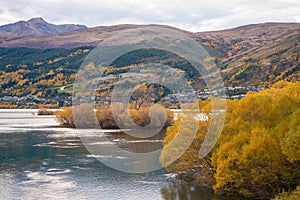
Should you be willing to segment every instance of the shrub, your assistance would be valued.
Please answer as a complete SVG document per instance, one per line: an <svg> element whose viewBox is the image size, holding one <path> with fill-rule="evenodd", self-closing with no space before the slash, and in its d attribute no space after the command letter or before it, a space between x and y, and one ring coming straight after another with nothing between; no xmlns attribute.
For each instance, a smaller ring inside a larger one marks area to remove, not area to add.
<svg viewBox="0 0 300 200"><path fill-rule="evenodd" d="M283 192L276 196L274 200L299 200L300 198L300 187L297 187L296 190L295 190L291 193Z"/></svg>
<svg viewBox="0 0 300 200"><path fill-rule="evenodd" d="M88 128L95 127L99 126L104 129L131 128L130 123L130 118L137 126L144 127L150 124L149 128L165 127L173 124L174 115L172 111L168 109L164 108L158 108L157 106L149 107L151 106L143 107L142 106L139 110L131 108L133 107L131 104L129 109L125 108L123 104L119 104L114 106L114 112L115 116L113 115L112 106L106 105L98 106L95 111L87 105L83 105L71 107L64 107L55 112L57 120L61 125L66 126L73 128L76 126L82 128ZM74 120L73 112L76 108L76 117ZM164 120L164 115L164 111L166 115L166 119ZM116 123L118 120L119 124ZM151 122L151 117L153 121Z"/></svg>
<svg viewBox="0 0 300 200"><path fill-rule="evenodd" d="M44 109L39 109L37 113L37 115L54 115L54 112L50 110L43 108Z"/></svg>

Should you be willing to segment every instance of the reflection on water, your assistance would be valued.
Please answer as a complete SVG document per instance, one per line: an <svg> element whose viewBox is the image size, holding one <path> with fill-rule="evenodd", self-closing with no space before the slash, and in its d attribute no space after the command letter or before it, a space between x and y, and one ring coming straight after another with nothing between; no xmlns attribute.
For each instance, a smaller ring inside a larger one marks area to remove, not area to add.
<svg viewBox="0 0 300 200"><path fill-rule="evenodd" d="M52 126L57 124L52 116L33 116L30 111L0 111L0 199L96 199L127 199L132 200L137 199L150 200L163 199L169 200L178 199L189 199L193 200L200 199L220 199L213 196L211 192L192 187L176 182L173 177L164 170L143 174L133 174L116 171L102 164L87 151L82 144L80 139L74 130L58 128ZM111 145L116 144L125 149L138 152L161 147L164 133L162 133L148 140L143 138L139 140L122 134L110 133L105 130L102 134L108 134L110 141L104 144L99 143L92 139L93 135L86 134L86 137L91 137L92 145ZM124 162L128 160L124 157L116 157ZM110 155L97 155L110 159Z"/></svg>
<svg viewBox="0 0 300 200"><path fill-rule="evenodd" d="M161 188L161 195L164 200L197 200L195 199L204 200L240 200L243 198L239 197L223 197L215 195L214 195L210 189L199 187L195 187L184 182L178 181L174 181L168 184L168 185Z"/></svg>
<svg viewBox="0 0 300 200"><path fill-rule="evenodd" d="M170 183L167 187L163 187L161 190L162 197L166 200L176 200L174 199L182 200L195 199L201 196L201 200L209 200L213 199L214 196L211 191L206 190L202 188L203 189L199 189L189 185L178 182L176 183Z"/></svg>
<svg viewBox="0 0 300 200"><path fill-rule="evenodd" d="M145 139L146 138L137 138L121 132L114 134L109 134L108 137L110 140L120 148L124 149L131 152L139 153L143 153L152 152L162 148L163 140L165 136L165 130L161 130L160 132L153 136ZM127 133L129 132L130 133L128 130Z"/></svg>
<svg viewBox="0 0 300 200"><path fill-rule="evenodd" d="M0 195L1 199L18 199L20 196L23 199L142 199L160 199L160 188L167 182L168 178L164 170L146 174L130 174L116 171L103 165L87 152L80 142L79 137L74 137L73 133L53 131L28 131L30 132L12 133L0 133L1 144L0 151Z"/></svg>

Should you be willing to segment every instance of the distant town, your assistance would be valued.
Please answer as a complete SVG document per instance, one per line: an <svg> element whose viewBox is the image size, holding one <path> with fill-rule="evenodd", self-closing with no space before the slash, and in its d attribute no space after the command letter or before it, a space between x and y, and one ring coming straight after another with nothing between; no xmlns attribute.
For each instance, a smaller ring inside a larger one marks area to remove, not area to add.
<svg viewBox="0 0 300 200"><path fill-rule="evenodd" d="M189 92L185 92L174 94L169 94L160 99L160 102L169 102L173 104L179 103L181 101L186 101L190 98L196 97L200 100L205 100L212 96L219 97L223 99L240 99L244 98L246 94L250 91L257 92L264 88L257 86L245 86L247 87L239 86L228 86L224 87L226 94L221 95L224 90L220 89L212 90L205 89L196 91ZM66 106L72 106L72 95L62 97L58 95L52 98L37 97L36 95L27 95L22 97L10 96L6 96L0 97L0 104L3 102L22 107L33 107L36 105L57 105L57 107ZM103 96L97 96L93 98L94 103L98 105L109 104L111 103L111 96L112 95L108 94ZM91 102L91 97L86 97L82 99L79 101L83 103L86 102Z"/></svg>

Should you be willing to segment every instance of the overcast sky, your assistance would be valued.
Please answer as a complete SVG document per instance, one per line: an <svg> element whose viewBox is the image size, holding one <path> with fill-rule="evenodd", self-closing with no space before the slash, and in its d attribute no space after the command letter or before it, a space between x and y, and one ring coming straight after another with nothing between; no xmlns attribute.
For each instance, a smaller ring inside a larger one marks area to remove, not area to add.
<svg viewBox="0 0 300 200"><path fill-rule="evenodd" d="M300 22L300 0L0 0L0 23L1 25L22 20L27 20L33 17L43 17L46 21L57 24L68 23L84 24L90 27L101 25L111 25L128 23L141 24L165 24L192 31L200 31L217 30L235 27L248 24L267 22Z"/></svg>

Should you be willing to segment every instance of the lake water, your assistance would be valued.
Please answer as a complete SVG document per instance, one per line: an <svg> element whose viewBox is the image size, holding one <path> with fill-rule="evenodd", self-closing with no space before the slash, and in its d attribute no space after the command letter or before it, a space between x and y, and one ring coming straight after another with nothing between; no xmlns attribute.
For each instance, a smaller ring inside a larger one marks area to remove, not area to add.
<svg viewBox="0 0 300 200"><path fill-rule="evenodd" d="M99 199L103 200L118 199L135 200L133 199L152 200L160 199L171 200L176 199L183 200L187 199L194 200L220 200L224 198L214 196L211 192L201 188L197 188L175 180L173 176L162 169L154 172L141 174L136 174L121 172L110 168L106 166L93 157L85 148L75 130L64 128L55 128L57 124L53 116L36 116L31 113L36 110L0 110L0 200L13 199L61 199L65 200L72 199ZM148 145L156 148L161 147L163 139L163 135L151 140L134 142L134 139L120 134L105 132L113 141L122 141L123 148L137 150ZM127 158L119 158L124 160L125 163ZM231 200L235 198L228 198Z"/></svg>

